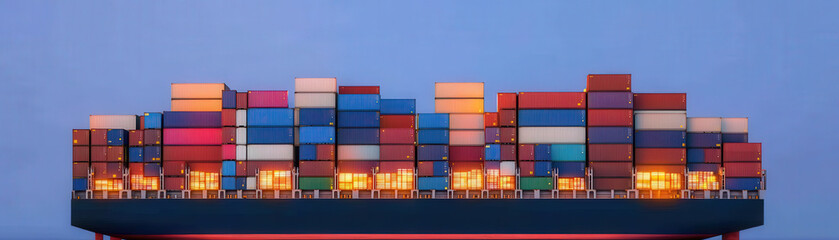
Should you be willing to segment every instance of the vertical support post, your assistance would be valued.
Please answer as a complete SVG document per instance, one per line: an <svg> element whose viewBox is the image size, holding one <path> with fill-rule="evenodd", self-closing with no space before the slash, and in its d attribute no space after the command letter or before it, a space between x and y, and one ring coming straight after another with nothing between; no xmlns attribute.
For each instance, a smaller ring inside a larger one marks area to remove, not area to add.
<svg viewBox="0 0 839 240"><path fill-rule="evenodd" d="M722 240L739 240L739 232L730 232L732 233L727 233L722 235Z"/></svg>

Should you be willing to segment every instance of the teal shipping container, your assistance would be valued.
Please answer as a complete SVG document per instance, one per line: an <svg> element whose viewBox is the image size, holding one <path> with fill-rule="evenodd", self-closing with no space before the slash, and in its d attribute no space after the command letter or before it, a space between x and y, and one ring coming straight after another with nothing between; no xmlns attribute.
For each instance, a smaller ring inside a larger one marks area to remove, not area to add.
<svg viewBox="0 0 839 240"><path fill-rule="evenodd" d="M586 161L586 144L552 144L551 147L551 161Z"/></svg>

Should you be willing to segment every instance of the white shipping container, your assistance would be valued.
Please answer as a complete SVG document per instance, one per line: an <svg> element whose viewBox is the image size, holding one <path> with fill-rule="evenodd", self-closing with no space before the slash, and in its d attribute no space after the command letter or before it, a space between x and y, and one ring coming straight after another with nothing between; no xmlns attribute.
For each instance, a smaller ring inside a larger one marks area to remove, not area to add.
<svg viewBox="0 0 839 240"><path fill-rule="evenodd" d="M443 83L439 82L435 84L435 98L484 98L484 83L480 82L470 82L448 83Z"/></svg>
<svg viewBox="0 0 839 240"><path fill-rule="evenodd" d="M450 120L450 125L449 129L453 129L454 130L458 129L467 130L471 130L484 129L484 114L449 114Z"/></svg>
<svg viewBox="0 0 839 240"><path fill-rule="evenodd" d="M484 113L484 99L480 98L481 99L435 99L435 113Z"/></svg>
<svg viewBox="0 0 839 240"><path fill-rule="evenodd" d="M248 161L259 160L293 160L294 154L294 149L293 145L287 144L261 144L257 145L253 144L249 144L247 147L247 157Z"/></svg>
<svg viewBox="0 0 839 240"><path fill-rule="evenodd" d="M222 99L222 90L229 90L225 83L171 83L171 99Z"/></svg>
<svg viewBox="0 0 839 240"><path fill-rule="evenodd" d="M520 127L518 130L519 144L582 144L586 143L586 127Z"/></svg>
<svg viewBox="0 0 839 240"><path fill-rule="evenodd" d="M239 127L243 127L247 126L247 110L236 110L236 126Z"/></svg>
<svg viewBox="0 0 839 240"><path fill-rule="evenodd" d="M138 119L136 115L89 115L89 129L115 129L136 130L138 123Z"/></svg>
<svg viewBox="0 0 839 240"><path fill-rule="evenodd" d="M247 145L237 145L236 148L236 160L239 161L243 161L247 160Z"/></svg>
<svg viewBox="0 0 839 240"><path fill-rule="evenodd" d="M686 128L686 115L685 111L635 111L634 122L634 128L637 130L680 130L684 131Z"/></svg>
<svg viewBox="0 0 839 240"><path fill-rule="evenodd" d="M295 108L336 108L336 93L295 93Z"/></svg>
<svg viewBox="0 0 839 240"><path fill-rule="evenodd" d="M295 78L295 93L300 93L307 92L314 93L337 93L337 78Z"/></svg>
<svg viewBox="0 0 839 240"><path fill-rule="evenodd" d="M748 118L722 118L722 133L748 133Z"/></svg>
<svg viewBox="0 0 839 240"><path fill-rule="evenodd" d="M449 145L454 146L485 146L485 141L484 130L450 130L449 133L450 140L449 141Z"/></svg>
<svg viewBox="0 0 839 240"><path fill-rule="evenodd" d="M247 144L247 129L242 127L238 127L240 128L236 128L236 144Z"/></svg>
<svg viewBox="0 0 839 240"><path fill-rule="evenodd" d="M380 152L379 145L337 145L337 160L379 160L380 156Z"/></svg>
<svg viewBox="0 0 839 240"><path fill-rule="evenodd" d="M246 180L246 189L249 190L256 190L257 186L257 184L256 177L247 177Z"/></svg>
<svg viewBox="0 0 839 240"><path fill-rule="evenodd" d="M702 133L720 133L722 130L722 118L716 117L687 117L687 132Z"/></svg>
<svg viewBox="0 0 839 240"><path fill-rule="evenodd" d="M503 176L515 176L516 174L516 162L514 161L501 161L500 164L500 175Z"/></svg>

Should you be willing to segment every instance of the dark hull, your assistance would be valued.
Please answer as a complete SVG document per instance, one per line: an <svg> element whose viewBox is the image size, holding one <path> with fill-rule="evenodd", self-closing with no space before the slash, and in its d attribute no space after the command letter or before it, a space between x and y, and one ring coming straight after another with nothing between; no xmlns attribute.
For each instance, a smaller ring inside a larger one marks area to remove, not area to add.
<svg viewBox="0 0 839 240"><path fill-rule="evenodd" d="M754 199L699 199L677 200L625 199L380 199L278 199L264 200L242 199L153 199L131 200L108 199L100 200L72 200L72 225L89 231L127 238L192 238L205 239L282 238L417 238L532 238L643 239L658 238L662 239L703 238L742 230L763 225L764 200Z"/></svg>

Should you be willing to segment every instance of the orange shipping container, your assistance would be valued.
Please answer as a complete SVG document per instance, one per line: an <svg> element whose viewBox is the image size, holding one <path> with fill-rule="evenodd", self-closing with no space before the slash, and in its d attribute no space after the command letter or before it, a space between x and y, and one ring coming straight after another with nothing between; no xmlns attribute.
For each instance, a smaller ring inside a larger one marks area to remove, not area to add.
<svg viewBox="0 0 839 240"><path fill-rule="evenodd" d="M222 111L222 99L173 99L171 102L171 111Z"/></svg>
<svg viewBox="0 0 839 240"><path fill-rule="evenodd" d="M222 97L222 90L229 90L228 85L221 83L171 83L171 99L219 99L219 102ZM180 111L178 110L173 110L174 111Z"/></svg>

